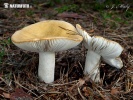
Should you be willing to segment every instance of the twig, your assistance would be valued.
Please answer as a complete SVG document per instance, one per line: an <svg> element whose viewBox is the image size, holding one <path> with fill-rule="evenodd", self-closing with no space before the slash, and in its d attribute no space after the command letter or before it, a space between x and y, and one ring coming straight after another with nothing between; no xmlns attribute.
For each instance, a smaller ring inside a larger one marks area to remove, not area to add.
<svg viewBox="0 0 133 100"><path fill-rule="evenodd" d="M71 99L76 100L68 91L67 93L68 95Z"/></svg>
<svg viewBox="0 0 133 100"><path fill-rule="evenodd" d="M21 87L27 90L31 93L33 94L37 97L39 96L33 92L19 83L20 82L16 81L14 82L19 85Z"/></svg>
<svg viewBox="0 0 133 100"><path fill-rule="evenodd" d="M104 72L103 77L101 80L102 86L104 84L105 74Z"/></svg>
<svg viewBox="0 0 133 100"><path fill-rule="evenodd" d="M59 94L63 92L53 91L51 92L43 92L46 94Z"/></svg>
<svg viewBox="0 0 133 100"><path fill-rule="evenodd" d="M115 85L119 82L121 78L119 77L115 83L114 85ZM115 86L114 86L111 88L115 88Z"/></svg>
<svg viewBox="0 0 133 100"><path fill-rule="evenodd" d="M120 100L117 96L110 94L115 100ZM124 100L124 99L123 98L123 100Z"/></svg>
<svg viewBox="0 0 133 100"><path fill-rule="evenodd" d="M80 95L83 100L87 100L82 94L78 86L78 91Z"/></svg>
<svg viewBox="0 0 133 100"><path fill-rule="evenodd" d="M118 39L118 36L121 37L125 37L123 38L128 37L133 37L133 35L121 35L114 36L116 35L110 36L112 35L108 36L103 36L106 37L117 37Z"/></svg>
<svg viewBox="0 0 133 100"><path fill-rule="evenodd" d="M101 97L105 100L104 95L95 87L94 87L96 91L100 94Z"/></svg>
<svg viewBox="0 0 133 100"><path fill-rule="evenodd" d="M83 67L79 61L78 62L83 72Z"/></svg>
<svg viewBox="0 0 133 100"><path fill-rule="evenodd" d="M49 86L58 86L69 85L73 83L77 83L79 81L77 80L74 81L62 84L49 84Z"/></svg>
<svg viewBox="0 0 133 100"><path fill-rule="evenodd" d="M1 76L0 78L7 86L8 86L12 88L10 85L10 84L12 81L9 82L5 81Z"/></svg>
<svg viewBox="0 0 133 100"><path fill-rule="evenodd" d="M56 62L59 62L67 55L65 54L63 55L56 60Z"/></svg>
<svg viewBox="0 0 133 100"><path fill-rule="evenodd" d="M39 99L46 94L43 94L38 97L33 100L35 100ZM46 96L45 95L45 97L46 97Z"/></svg>
<svg viewBox="0 0 133 100"><path fill-rule="evenodd" d="M36 100L40 98L46 94L59 94L63 92L54 91L52 92L43 92L43 94L33 100Z"/></svg>
<svg viewBox="0 0 133 100"><path fill-rule="evenodd" d="M0 78L5 84L9 86L7 82L1 77Z"/></svg>

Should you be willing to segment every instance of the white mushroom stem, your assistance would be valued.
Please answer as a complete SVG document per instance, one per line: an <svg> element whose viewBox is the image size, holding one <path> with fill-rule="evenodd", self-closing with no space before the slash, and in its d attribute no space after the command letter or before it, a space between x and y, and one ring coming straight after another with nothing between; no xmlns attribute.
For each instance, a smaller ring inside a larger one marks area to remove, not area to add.
<svg viewBox="0 0 133 100"><path fill-rule="evenodd" d="M55 53L53 52L40 52L39 55L39 62L38 75L40 80L45 82L46 83L50 83L54 81L54 77L55 63Z"/></svg>
<svg viewBox="0 0 133 100"><path fill-rule="evenodd" d="M88 49L86 57L85 66L84 71L84 75L89 75L92 80L96 82L100 82L100 73L99 68L100 60L101 56L93 51L89 49L92 47L90 46L92 38L93 37L89 36L89 34L84 30L82 28L78 23L76 26L76 28L77 30L80 35L83 36L83 41L86 48Z"/></svg>
<svg viewBox="0 0 133 100"><path fill-rule="evenodd" d="M88 50L87 52L85 65L84 74L86 75L90 75L91 79L95 81L95 82L99 82L100 80L100 73L99 68L100 60L101 56L100 55L96 53L91 50Z"/></svg>

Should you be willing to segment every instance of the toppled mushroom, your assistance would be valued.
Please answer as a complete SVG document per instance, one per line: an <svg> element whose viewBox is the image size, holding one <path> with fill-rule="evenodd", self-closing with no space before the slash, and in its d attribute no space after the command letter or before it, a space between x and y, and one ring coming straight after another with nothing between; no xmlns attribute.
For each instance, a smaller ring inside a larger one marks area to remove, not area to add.
<svg viewBox="0 0 133 100"><path fill-rule="evenodd" d="M55 60L55 52L69 49L74 47L78 45L82 40L83 39L82 36L78 35L76 28L71 24L67 22L63 21L55 20L48 20L40 22L28 26L22 29L17 31L12 35L11 39L14 44L20 48L26 50L39 53L39 62L38 75L41 81L43 81L46 83L50 83L54 81Z"/></svg>
<svg viewBox="0 0 133 100"><path fill-rule="evenodd" d="M99 82L100 80L100 72L98 68L99 68L100 60L101 58L108 64L114 67L118 68L122 68L123 66L123 64L119 56L120 56L120 55L123 50L123 49L120 44L119 44L116 42L109 40L106 39L102 37L98 36L96 36L90 37L88 33L84 30L82 28L78 23L76 26L78 32L82 37L83 35L83 41L85 45L86 48L88 49L86 59L84 73L86 75L90 75L91 79L95 81L95 82Z"/></svg>

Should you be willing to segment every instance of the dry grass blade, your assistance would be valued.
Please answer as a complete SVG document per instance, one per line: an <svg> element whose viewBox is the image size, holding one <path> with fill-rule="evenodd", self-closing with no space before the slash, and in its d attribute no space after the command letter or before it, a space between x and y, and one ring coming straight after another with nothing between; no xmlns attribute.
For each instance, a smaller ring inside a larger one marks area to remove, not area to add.
<svg viewBox="0 0 133 100"><path fill-rule="evenodd" d="M104 100L105 98L103 94L95 87L94 86L95 89L103 99Z"/></svg>
<svg viewBox="0 0 133 100"><path fill-rule="evenodd" d="M67 91L68 96L73 100L78 100L76 99L68 92Z"/></svg>
<svg viewBox="0 0 133 100"><path fill-rule="evenodd" d="M78 91L80 95L83 100L87 100L82 94L79 88L78 87Z"/></svg>

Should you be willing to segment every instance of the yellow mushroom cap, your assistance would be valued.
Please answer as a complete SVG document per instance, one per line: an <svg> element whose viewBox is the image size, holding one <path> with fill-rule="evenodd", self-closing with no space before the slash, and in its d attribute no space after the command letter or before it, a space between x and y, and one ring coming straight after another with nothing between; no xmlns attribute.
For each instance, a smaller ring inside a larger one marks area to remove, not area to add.
<svg viewBox="0 0 133 100"><path fill-rule="evenodd" d="M69 23L64 21L54 20L48 20L40 22L39 22L28 26L22 29L17 31L12 35L11 39L14 44L19 47L25 50L34 51L32 52L49 51L57 51L66 50L71 48L77 45L83 40L82 36L78 35L78 34L75 28L72 24Z"/></svg>

